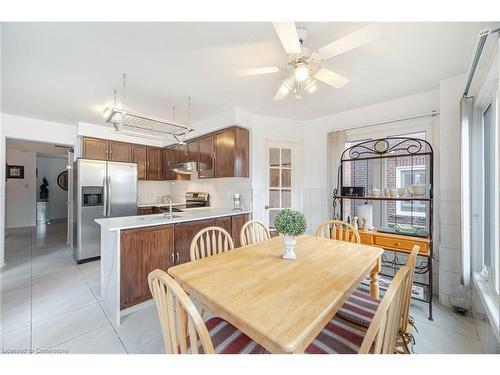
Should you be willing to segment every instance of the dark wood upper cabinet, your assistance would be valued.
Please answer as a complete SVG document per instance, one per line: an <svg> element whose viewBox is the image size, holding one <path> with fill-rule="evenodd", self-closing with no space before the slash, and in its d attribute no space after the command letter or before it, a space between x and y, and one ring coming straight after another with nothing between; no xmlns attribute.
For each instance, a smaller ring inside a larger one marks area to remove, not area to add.
<svg viewBox="0 0 500 375"><path fill-rule="evenodd" d="M148 145L147 150L147 169L146 167L147 180L153 181L157 181L162 179L162 172L163 156L162 149L154 147L149 147Z"/></svg>
<svg viewBox="0 0 500 375"><path fill-rule="evenodd" d="M198 178L231 177L249 177L249 130L235 126L193 139L182 145L173 145L163 149L135 144L84 137L82 144L82 154L84 158L102 160L110 160L124 162L135 162L138 166L138 179L155 181L164 180L190 180L190 175L174 173L171 169L177 164L190 161L199 161Z"/></svg>
<svg viewBox="0 0 500 375"><path fill-rule="evenodd" d="M83 157L88 159L107 160L108 158L108 141L99 139L87 138L83 138Z"/></svg>
<svg viewBox="0 0 500 375"><path fill-rule="evenodd" d="M164 149L164 165L163 163L164 169L165 179L168 180L175 180L176 178L176 173L171 170L175 164L175 156L176 152L175 148L171 147Z"/></svg>
<svg viewBox="0 0 500 375"><path fill-rule="evenodd" d="M132 162L137 163L138 179L141 180L147 180L147 146L137 145L132 145Z"/></svg>
<svg viewBox="0 0 500 375"><path fill-rule="evenodd" d="M249 177L249 130L237 127L232 127L217 132L214 134L215 168L215 177Z"/></svg>
<svg viewBox="0 0 500 375"><path fill-rule="evenodd" d="M214 225L214 219L208 219L206 220L200 220L192 222L183 223L175 224L175 263L176 265L185 263L190 261L190 248L191 242L193 238L197 233L203 229L208 227Z"/></svg>
<svg viewBox="0 0 500 375"><path fill-rule="evenodd" d="M132 162L132 145L128 143L117 142L113 141L109 141L108 146L108 160L122 162Z"/></svg>
<svg viewBox="0 0 500 375"><path fill-rule="evenodd" d="M172 256L174 249L174 225L164 225L162 226L124 230L121 233L120 241L121 251L120 308L123 309L152 298L149 288L147 279L150 272L155 269L166 270L173 265Z"/></svg>
<svg viewBox="0 0 500 375"><path fill-rule="evenodd" d="M237 215L231 216L231 230L230 232L233 238L235 247L236 248L241 246L240 239L240 233L241 229L246 222L251 218L248 214L239 214L241 215Z"/></svg>
<svg viewBox="0 0 500 375"><path fill-rule="evenodd" d="M194 140L188 141L186 145L187 147L187 161L198 161L199 159L199 147L198 140L196 139Z"/></svg>
<svg viewBox="0 0 500 375"><path fill-rule="evenodd" d="M187 161L187 145L177 145L175 146L171 146L165 149L164 150L164 174L166 180L190 180L190 175L183 174L179 174L171 170L176 164L181 163ZM184 146L181 149L180 146Z"/></svg>
<svg viewBox="0 0 500 375"><path fill-rule="evenodd" d="M214 171L214 157L213 134L209 134L198 139L198 143L199 157L198 161L200 162L199 168L198 178L212 178L215 176Z"/></svg>
<svg viewBox="0 0 500 375"><path fill-rule="evenodd" d="M177 145L177 163L183 163L189 161L188 158L188 150L187 143L185 144L181 144Z"/></svg>

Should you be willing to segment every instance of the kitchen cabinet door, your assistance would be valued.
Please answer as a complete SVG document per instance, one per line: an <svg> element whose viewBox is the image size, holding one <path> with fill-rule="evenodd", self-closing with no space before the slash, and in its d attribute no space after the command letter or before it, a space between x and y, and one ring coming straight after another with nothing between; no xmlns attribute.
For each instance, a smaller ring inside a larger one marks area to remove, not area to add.
<svg viewBox="0 0 500 375"><path fill-rule="evenodd" d="M139 207L138 210L138 215L149 215L153 214L153 207Z"/></svg>
<svg viewBox="0 0 500 375"><path fill-rule="evenodd" d="M215 157L215 177L230 177L234 176L234 154L236 134L236 130L234 128L231 128L215 133L214 137Z"/></svg>
<svg viewBox="0 0 500 375"><path fill-rule="evenodd" d="M138 177L139 180L146 180L147 178L147 147L142 145L132 145L132 162L133 162L137 163Z"/></svg>
<svg viewBox="0 0 500 375"><path fill-rule="evenodd" d="M160 148L150 147L148 145L147 150L147 180L152 181L156 181L161 180L162 154L162 150Z"/></svg>
<svg viewBox="0 0 500 375"><path fill-rule="evenodd" d="M233 237L232 234L231 221L231 216L226 216L228 217L223 217L214 219L214 225L216 226L224 229ZM235 239L233 238L233 242Z"/></svg>
<svg viewBox="0 0 500 375"><path fill-rule="evenodd" d="M194 237L197 233L203 229L208 227L214 225L214 219L208 219L206 220L200 220L192 222L183 223L175 224L175 263L176 265L185 263L190 261L190 248L191 242Z"/></svg>
<svg viewBox="0 0 500 375"><path fill-rule="evenodd" d="M199 159L200 164L199 169L198 178L214 178L214 157L213 134L209 134L198 139Z"/></svg>
<svg viewBox="0 0 500 375"><path fill-rule="evenodd" d="M108 148L108 160L120 162L132 162L132 145L128 143L117 142L113 141L109 141Z"/></svg>
<svg viewBox="0 0 500 375"><path fill-rule="evenodd" d="M89 159L104 160L108 160L108 141L99 139L87 138L83 138L83 158Z"/></svg>
<svg viewBox="0 0 500 375"><path fill-rule="evenodd" d="M239 247L241 246L240 239L240 233L241 229L245 223L249 220L250 220L250 215L246 214L239 214L241 215L237 215L231 216L231 232L230 232L234 240L235 248Z"/></svg>
<svg viewBox="0 0 500 375"><path fill-rule="evenodd" d="M187 143L187 161L195 161L195 162L199 161L199 146L197 138L196 140L192 140L188 142Z"/></svg>
<svg viewBox="0 0 500 375"><path fill-rule="evenodd" d="M176 149L172 147L171 147L164 149L164 171L166 180L175 180L176 178L176 173L171 170L175 164L176 160L175 162Z"/></svg>
<svg viewBox="0 0 500 375"><path fill-rule="evenodd" d="M237 127L233 127L219 131L214 134L215 172L215 177L249 177L249 130Z"/></svg>
<svg viewBox="0 0 500 375"><path fill-rule="evenodd" d="M182 162L187 160L181 160L186 159L187 155L187 148L183 148L182 150L179 150L179 146L171 146L165 150L165 162L167 165L164 172L167 180L190 180L190 175L180 174L176 173L171 170L175 165Z"/></svg>
<svg viewBox="0 0 500 375"><path fill-rule="evenodd" d="M124 309L152 298L150 292L147 280L148 274L155 269L160 269L165 271L173 265L172 258L174 247L174 225L164 225L162 226L123 230L120 237L121 248L120 308Z"/></svg>
<svg viewBox="0 0 500 375"><path fill-rule="evenodd" d="M189 161L188 158L188 151L187 144L181 144L177 146L177 163L183 163Z"/></svg>

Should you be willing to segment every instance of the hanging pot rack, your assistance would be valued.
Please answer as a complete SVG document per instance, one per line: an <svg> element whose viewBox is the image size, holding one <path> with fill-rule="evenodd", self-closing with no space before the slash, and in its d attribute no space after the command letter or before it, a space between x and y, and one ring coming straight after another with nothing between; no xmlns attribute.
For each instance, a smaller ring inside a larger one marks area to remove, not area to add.
<svg viewBox="0 0 500 375"><path fill-rule="evenodd" d="M123 74L122 108L118 108L116 100L116 90L114 90L114 104L112 108L108 107L103 111L103 116L106 123L111 123L117 132L138 137L162 141L170 141L174 140L177 143L184 143L185 138L193 129L189 126L175 121L175 107L173 107L173 120L168 120L159 118L130 112L125 109L126 74ZM188 97L188 122L190 122L190 97Z"/></svg>

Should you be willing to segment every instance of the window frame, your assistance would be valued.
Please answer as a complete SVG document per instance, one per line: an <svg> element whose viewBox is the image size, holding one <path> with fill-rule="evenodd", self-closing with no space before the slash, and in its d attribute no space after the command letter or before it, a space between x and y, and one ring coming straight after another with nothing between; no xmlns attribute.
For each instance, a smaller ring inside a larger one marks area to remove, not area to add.
<svg viewBox="0 0 500 375"><path fill-rule="evenodd" d="M396 201L396 215L405 216L423 217L427 217L427 208L425 212L408 211L402 210L402 201ZM396 186L400 185L401 177L399 172L406 171L417 170L421 170L425 171L426 176L428 172L425 166L416 165L412 167L406 166L396 167ZM424 208L426 205L424 202Z"/></svg>

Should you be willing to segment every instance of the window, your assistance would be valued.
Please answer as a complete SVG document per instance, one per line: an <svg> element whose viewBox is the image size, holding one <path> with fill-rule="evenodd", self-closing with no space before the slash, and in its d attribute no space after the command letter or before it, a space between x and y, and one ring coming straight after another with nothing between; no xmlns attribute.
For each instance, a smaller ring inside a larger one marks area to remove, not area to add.
<svg viewBox="0 0 500 375"><path fill-rule="evenodd" d="M425 173L426 173L424 165L411 167L405 166L396 167L396 188L406 188L413 184L423 184L426 179ZM408 202L406 201L396 201L396 215L403 216L425 217L426 213L426 206L425 202L419 201Z"/></svg>
<svg viewBox="0 0 500 375"><path fill-rule="evenodd" d="M486 107L482 115L482 140L483 150L482 154L483 162L483 182L482 186L483 200L483 204L482 253L482 266L481 273L490 286L498 294L500 290L500 282L498 273L499 251L498 231L495 230L499 219L498 204L499 197L496 195L495 180L498 176L498 156L499 144L498 137L496 133L498 126L495 122L495 117L494 110L495 100Z"/></svg>

